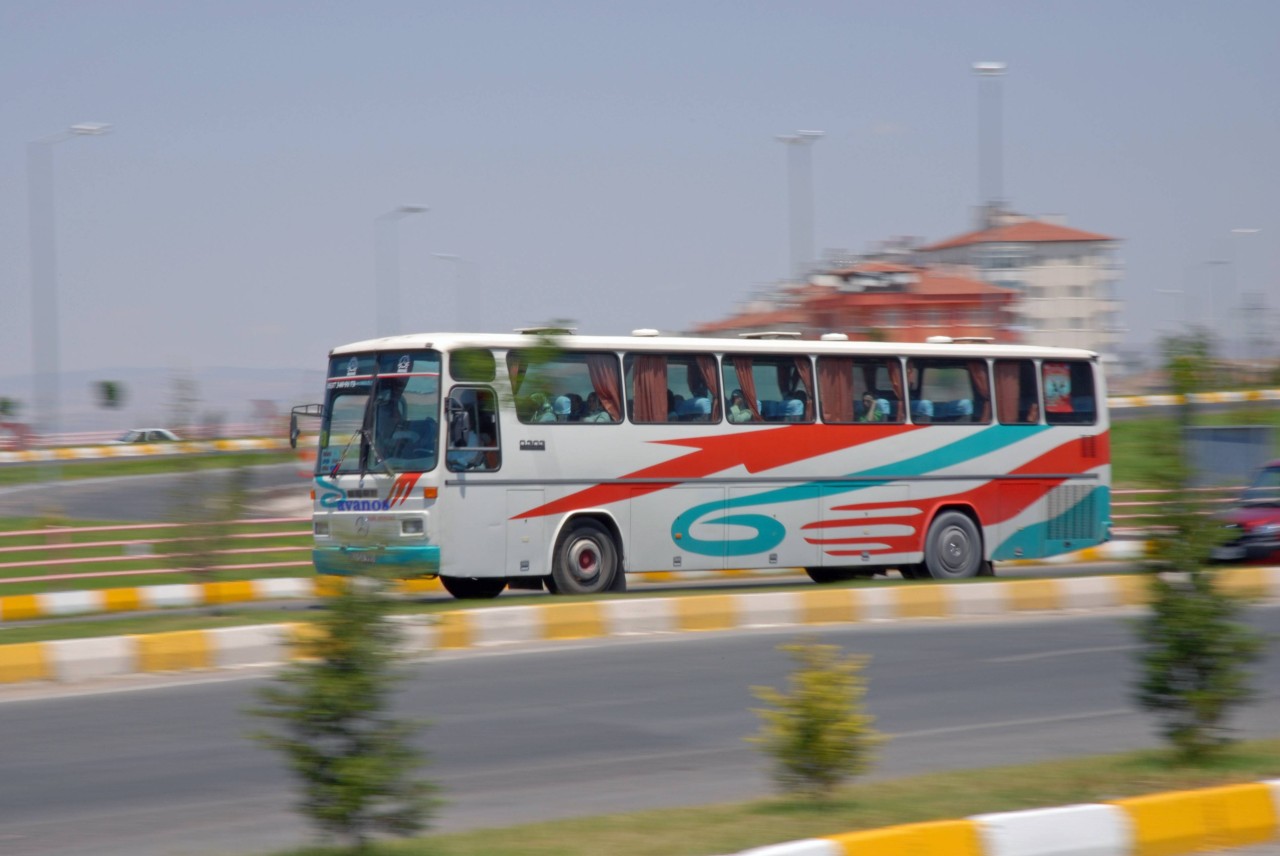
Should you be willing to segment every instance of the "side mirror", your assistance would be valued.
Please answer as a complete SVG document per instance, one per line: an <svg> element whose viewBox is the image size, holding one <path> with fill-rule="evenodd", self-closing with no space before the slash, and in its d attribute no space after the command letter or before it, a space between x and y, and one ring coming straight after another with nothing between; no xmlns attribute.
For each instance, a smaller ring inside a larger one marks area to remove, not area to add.
<svg viewBox="0 0 1280 856"><path fill-rule="evenodd" d="M324 414L324 406L320 404L297 405L291 409L289 435L291 448L296 448L299 435L298 417L323 418Z"/></svg>

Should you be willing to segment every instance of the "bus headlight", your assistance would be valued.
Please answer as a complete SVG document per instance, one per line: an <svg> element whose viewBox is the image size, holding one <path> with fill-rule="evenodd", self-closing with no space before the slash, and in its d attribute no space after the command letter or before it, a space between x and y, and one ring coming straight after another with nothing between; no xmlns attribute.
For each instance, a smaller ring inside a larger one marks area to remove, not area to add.
<svg viewBox="0 0 1280 856"><path fill-rule="evenodd" d="M406 518L401 520L401 529L402 535L420 536L424 534L424 521L420 518Z"/></svg>
<svg viewBox="0 0 1280 856"><path fill-rule="evenodd" d="M314 534L318 536L328 536L329 532L329 526L328 522L322 522L318 521L314 523Z"/></svg>

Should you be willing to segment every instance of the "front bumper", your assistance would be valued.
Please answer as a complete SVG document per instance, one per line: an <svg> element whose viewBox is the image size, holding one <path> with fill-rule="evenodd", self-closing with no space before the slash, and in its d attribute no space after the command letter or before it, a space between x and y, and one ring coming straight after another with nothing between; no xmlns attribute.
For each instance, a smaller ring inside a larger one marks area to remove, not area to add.
<svg viewBox="0 0 1280 856"><path fill-rule="evenodd" d="M316 572L321 575L340 575L367 574L372 570L389 572L398 578L437 575L440 567L440 547L435 545L423 546L375 547L345 546L318 548L311 551Z"/></svg>

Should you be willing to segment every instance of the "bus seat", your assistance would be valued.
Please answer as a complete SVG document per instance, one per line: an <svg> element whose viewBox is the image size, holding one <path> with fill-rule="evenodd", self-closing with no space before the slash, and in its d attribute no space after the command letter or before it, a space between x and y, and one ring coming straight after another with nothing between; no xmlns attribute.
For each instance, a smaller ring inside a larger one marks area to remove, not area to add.
<svg viewBox="0 0 1280 856"><path fill-rule="evenodd" d="M934 410L932 402L928 400L920 399L911 401L910 409L913 421L922 422L927 422L932 421Z"/></svg>

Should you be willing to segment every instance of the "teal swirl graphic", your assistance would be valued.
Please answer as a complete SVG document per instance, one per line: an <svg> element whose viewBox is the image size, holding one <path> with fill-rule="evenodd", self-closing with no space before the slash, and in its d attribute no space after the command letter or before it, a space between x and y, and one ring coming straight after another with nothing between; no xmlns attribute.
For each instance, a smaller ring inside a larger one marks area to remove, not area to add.
<svg viewBox="0 0 1280 856"><path fill-rule="evenodd" d="M814 501L840 493L850 493L875 487L896 479L938 472L1007 447L1045 430L1049 426L997 426L983 429L977 433L912 457L849 474L850 482L805 483L768 490L752 496L700 504L679 515L672 523L671 535L677 548L699 555L736 557L769 551L783 542L787 529L772 516L758 513L728 514L729 509ZM743 526L756 530L753 537L733 539L705 540L693 537L689 528L695 523L702 525ZM722 517L702 520L703 515L725 513Z"/></svg>
<svg viewBox="0 0 1280 856"><path fill-rule="evenodd" d="M704 515L724 512L726 508L723 500L696 506L678 516L673 522L671 531L673 539L680 548L688 552L712 556L740 556L764 552L774 548L784 540L786 533L785 527L773 517L760 514L729 514L716 518L700 520ZM730 540L726 538L708 540L698 539L691 534L690 529L695 522L706 525L741 526L753 529L756 533L752 537Z"/></svg>

